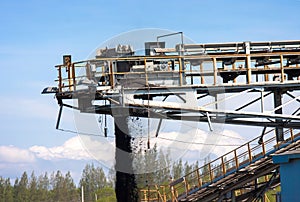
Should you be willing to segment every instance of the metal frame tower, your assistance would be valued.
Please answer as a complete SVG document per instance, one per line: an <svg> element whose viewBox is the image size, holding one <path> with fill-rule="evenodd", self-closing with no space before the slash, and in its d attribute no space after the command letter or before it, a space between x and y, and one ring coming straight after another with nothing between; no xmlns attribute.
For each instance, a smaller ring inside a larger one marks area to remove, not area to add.
<svg viewBox="0 0 300 202"><path fill-rule="evenodd" d="M131 46L120 46L110 49L100 49L94 59L76 62L71 62L71 56L64 56L63 64L55 66L58 71L58 87L49 87L44 89L43 93L54 93L60 107L57 128L58 128L63 106L78 110L82 113L103 114L111 115L117 120L124 123L127 116L143 117L147 118L168 119L186 121L205 122L210 126L210 122L237 125L262 126L262 139L266 128L274 128L277 142L284 141L284 129L300 129L300 110L299 106L300 98L294 92L300 91L300 41L275 41L271 42L245 42L202 44L179 44L175 47L166 48L157 42L150 45L151 51L147 50L145 56L135 56ZM127 135L116 132L116 144L119 149L130 152L130 139ZM245 96L251 95L249 99L239 99L239 103L231 103L228 108L222 109L217 107L223 102L230 103L232 99ZM181 104L164 101L171 96L175 96L181 100ZM215 101L202 105L199 101L208 97L215 98ZM67 104L63 101L73 99L79 101L77 106ZM124 183L129 176L122 175L116 178L120 178ZM297 107L291 111L288 107L292 105ZM156 97L163 97L162 101L157 101ZM190 100L191 95L195 98L196 102ZM102 101L101 104L94 104L94 101ZM79 76L80 69L85 73ZM222 94L224 98L216 99ZM115 125L117 131L119 126Z"/></svg>

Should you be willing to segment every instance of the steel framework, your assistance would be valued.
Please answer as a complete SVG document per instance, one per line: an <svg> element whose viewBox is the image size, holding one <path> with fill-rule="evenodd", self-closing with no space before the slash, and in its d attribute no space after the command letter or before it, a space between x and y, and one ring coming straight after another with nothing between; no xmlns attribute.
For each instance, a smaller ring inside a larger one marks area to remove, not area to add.
<svg viewBox="0 0 300 202"><path fill-rule="evenodd" d="M120 46L116 48L100 50L94 59L76 62L71 62L71 56L64 56L63 64L55 66L58 71L58 87L49 87L44 89L43 93L54 93L60 107L57 128L59 128L59 123L63 107L73 108L83 113L106 114L113 116L123 113L127 116L131 116L151 118L213 123L221 123L237 125L262 126L264 136L266 128L274 128L277 142L285 141L284 134L284 129L300 129L300 110L299 106L300 98L297 94L300 89L300 41L275 41L273 42L246 42L207 44L180 44L173 48L160 48L158 42L156 48L152 50L153 55L136 56L130 46ZM69 105L63 101L72 99L77 100L79 105ZM165 100L169 97L175 97L179 99L180 103ZM228 103L225 108L219 107L224 103Z"/></svg>

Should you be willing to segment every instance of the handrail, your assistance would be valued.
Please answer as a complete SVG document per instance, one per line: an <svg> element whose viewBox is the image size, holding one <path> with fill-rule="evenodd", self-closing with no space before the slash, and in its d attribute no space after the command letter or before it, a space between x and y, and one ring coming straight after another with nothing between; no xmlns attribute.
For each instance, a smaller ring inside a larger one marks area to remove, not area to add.
<svg viewBox="0 0 300 202"><path fill-rule="evenodd" d="M233 73L237 74L236 76L232 75L228 76L227 80L225 79L223 83L228 82L228 79L234 83L236 83L235 77L239 75L246 75L247 83L252 83L250 78L252 74L281 74L280 82L284 82L285 78L285 70L290 71L294 68L299 68L299 64L288 64L289 57L297 55L299 56L300 52L282 52L258 53L243 54L207 55L186 55L182 56L178 55L150 56L137 56L125 57L103 58L97 58L83 61L73 62L69 67L62 64L54 66L58 69L59 92L63 92L67 85L63 83L64 79L62 69L66 68L69 75L65 78L69 79L68 91L76 90L76 86L78 82L77 69L86 67L81 64L93 63L102 66L106 63L110 64L109 71L104 72L104 68L96 73L101 73L109 78L108 83L114 89L114 76L130 74L145 74L146 78L145 83L149 83L147 74L156 73L161 73L170 72L178 74L178 78L173 78L178 80L178 84L173 84L179 86L194 85L198 83L204 84L203 76L213 76L213 81L212 85L219 85L218 77L222 74ZM176 69L172 69L168 68L163 71L149 71L145 68L143 72L117 72L115 68L112 68L112 63L122 61L138 61L142 62L155 61L164 61L168 60L168 65L170 66L171 61L175 62ZM276 57L279 62L275 67L270 67L265 64L262 68L258 67L252 67L252 62L257 58L272 57ZM236 68L236 64L239 64L243 61L248 61L248 66ZM233 63L225 66L223 66L223 62L228 60L228 58L234 59ZM203 63L207 62L211 63L213 65L209 69L203 68ZM266 75L265 82L271 82L267 77ZM200 78L201 82L194 79L199 79ZM285 61L287 65L283 65ZM187 65L191 68L185 67Z"/></svg>
<svg viewBox="0 0 300 202"><path fill-rule="evenodd" d="M129 61L133 60L134 61L139 60L143 61L145 59L153 60L162 59L191 59L214 58L218 58L220 59L236 57L242 58L246 58L249 54L240 53L237 53L233 54L223 54L225 55L219 54L210 55L212 54L191 55L186 55L182 56L178 55L150 56L141 56L121 57L116 57L100 58L96 58L92 59L73 62L73 64L78 64L86 62L91 62L112 61ZM254 57L273 56L281 56L279 55L287 56L300 55L300 51L291 52L281 51L282 52L278 52L258 53L250 53L250 55ZM59 64L54 67L65 66L64 64L63 64Z"/></svg>
<svg viewBox="0 0 300 202"><path fill-rule="evenodd" d="M162 198L167 199L162 201L176 201L180 197L185 197L189 195L191 191L195 188L203 188L208 186L212 183L230 174L235 172L249 164L253 163L262 157L269 156L280 148L280 146L288 142L294 142L295 138L300 136L300 133L294 134L294 131L291 129L284 131L284 135L288 135L285 140L279 143L276 140L276 134L270 132L274 132L274 129L264 133L271 136L260 144L252 144L259 141L260 137L255 138L235 149L219 157L182 177L183 180L176 180L171 183L167 185L162 185L159 187L164 187L164 193L161 189L156 189L156 194L160 194L165 193ZM234 157L229 159L230 160L225 160L230 154ZM152 201L145 198L142 198L142 201Z"/></svg>

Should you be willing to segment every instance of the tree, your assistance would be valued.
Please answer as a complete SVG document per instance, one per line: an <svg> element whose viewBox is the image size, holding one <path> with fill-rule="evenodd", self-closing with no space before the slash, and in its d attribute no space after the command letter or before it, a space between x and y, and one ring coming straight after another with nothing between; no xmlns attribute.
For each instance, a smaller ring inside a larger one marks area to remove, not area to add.
<svg viewBox="0 0 300 202"><path fill-rule="evenodd" d="M157 166L156 177L155 184L164 184L169 183L170 177L171 171L170 173L171 161L168 150L166 154L161 150L159 150L157 162Z"/></svg>
<svg viewBox="0 0 300 202"><path fill-rule="evenodd" d="M20 181L17 180L19 179L16 179L14 187L14 198L16 202L27 202L29 201L29 197L28 182L28 176L26 172L24 172L21 177Z"/></svg>
<svg viewBox="0 0 300 202"><path fill-rule="evenodd" d="M39 201L39 195L37 187L38 187L38 184L36 176L34 174L34 170L31 174L30 178L29 187L29 193L30 193L29 197L30 201Z"/></svg>
<svg viewBox="0 0 300 202"><path fill-rule="evenodd" d="M190 166L187 160L184 165L184 174L185 176L189 174L194 170L192 169L193 167L191 164Z"/></svg>
<svg viewBox="0 0 300 202"><path fill-rule="evenodd" d="M4 199L5 189L5 179L1 177L0 178L0 197L1 201L4 201L5 197Z"/></svg>
<svg viewBox="0 0 300 202"><path fill-rule="evenodd" d="M7 202L11 202L15 201L13 199L13 187L12 187L10 182L10 178L9 178L5 180L4 185L4 198L5 200L3 201Z"/></svg>
<svg viewBox="0 0 300 202"><path fill-rule="evenodd" d="M13 202L13 191L12 187L10 183L10 179L9 178L7 179L2 178L4 177L0 177L0 201L11 202Z"/></svg>
<svg viewBox="0 0 300 202"><path fill-rule="evenodd" d="M65 201L71 202L74 201L78 201L80 197L76 187L70 173L68 171L64 177L60 170L55 173L57 174L53 174L51 175L52 193L52 200L56 202L60 201L64 202Z"/></svg>
<svg viewBox="0 0 300 202"><path fill-rule="evenodd" d="M65 201L65 192L66 190L64 188L64 180L61 171L58 170L57 172L52 174L51 176L52 194L52 198L53 200L58 202L59 201Z"/></svg>
<svg viewBox="0 0 300 202"><path fill-rule="evenodd" d="M169 180L171 173L170 174L171 161L169 155L169 151L165 152L162 150L158 151L157 146L158 145L154 145L152 148L148 149L144 149L140 146L139 150L135 150L134 157L134 168L137 173L135 178L137 183L138 188L144 188L148 186L155 185L166 184L170 182Z"/></svg>
<svg viewBox="0 0 300 202"><path fill-rule="evenodd" d="M100 189L96 192L97 200L97 202L115 202L117 200L116 197L115 193L114 188L110 187L105 187L101 189Z"/></svg>
<svg viewBox="0 0 300 202"><path fill-rule="evenodd" d="M203 179L201 179L205 182L210 181L210 173L208 164L211 162L210 157L211 156L208 156L204 158L204 166L202 168L201 172L203 176Z"/></svg>
<svg viewBox="0 0 300 202"><path fill-rule="evenodd" d="M107 180L104 172L102 168L101 167L97 167L95 170L95 175L96 181L95 179L96 188L99 189L103 188L107 186Z"/></svg>
<svg viewBox="0 0 300 202"><path fill-rule="evenodd" d="M76 184L75 186L72 176L71 178L71 173L68 171L65 176L64 181L64 188L66 192L65 193L66 196L64 197L68 200L65 200L69 202L75 201L78 201L80 197L80 196L76 188Z"/></svg>
<svg viewBox="0 0 300 202"><path fill-rule="evenodd" d="M50 200L49 192L50 186L50 180L49 180L47 172L46 173L39 176L38 179L38 183L37 188L39 197L39 201L41 202L45 202Z"/></svg>
<svg viewBox="0 0 300 202"><path fill-rule="evenodd" d="M80 182L80 187L83 186L85 195L84 194L85 201L95 201L95 194L98 189L101 189L107 186L107 180L104 172L102 168L101 167L95 168L93 164L87 164L84 169L82 175Z"/></svg>
<svg viewBox="0 0 300 202"><path fill-rule="evenodd" d="M137 182L137 187L141 188L149 185L153 185L154 183L154 177L155 173L154 172L156 168L157 170L157 155L156 144L153 148L149 149L145 149L141 148L134 154L133 161L134 169L137 174L135 174L136 184Z"/></svg>
<svg viewBox="0 0 300 202"><path fill-rule="evenodd" d="M116 179L115 168L115 166L114 166L110 168L108 174L107 181L108 179L107 183L107 186L110 187L114 187Z"/></svg>
<svg viewBox="0 0 300 202"><path fill-rule="evenodd" d="M199 162L197 161L193 164L193 168L191 169L195 170L198 170L199 168Z"/></svg>
<svg viewBox="0 0 300 202"><path fill-rule="evenodd" d="M179 159L179 161L173 163L172 171L173 175L173 178L176 179L182 177L183 173L183 170L182 159Z"/></svg>

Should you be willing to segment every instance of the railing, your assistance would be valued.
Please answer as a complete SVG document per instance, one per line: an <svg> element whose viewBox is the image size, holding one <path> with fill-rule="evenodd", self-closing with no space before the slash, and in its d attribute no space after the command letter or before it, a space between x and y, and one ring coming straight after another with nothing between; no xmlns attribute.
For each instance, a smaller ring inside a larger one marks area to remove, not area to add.
<svg viewBox="0 0 300 202"><path fill-rule="evenodd" d="M141 199L143 201L148 201L146 202L155 201L165 201L167 200L166 193L166 186L162 186L152 185L152 186L148 186L149 189L144 189L140 190L142 196ZM151 189L149 188L151 187Z"/></svg>
<svg viewBox="0 0 300 202"><path fill-rule="evenodd" d="M208 186L212 183L217 181L227 176L264 157L268 156L268 157L286 143L292 143L297 137L299 140L300 133L295 134L295 132L291 129L284 132L284 137L285 141L277 142L276 139L275 130L272 130L266 133L264 136L265 141L260 141L261 144L257 144L261 137L258 137L244 144L230 152L210 162L182 177L174 181L167 185L161 186L154 189L150 186L147 188L142 190L141 200L146 202L151 201L171 201L173 202L178 201L178 198L182 198L188 196L194 190L203 188ZM152 196L157 196L159 195L162 197L156 197L152 198Z"/></svg>
<svg viewBox="0 0 300 202"><path fill-rule="evenodd" d="M230 54L226 55L172 56L146 56L122 58L99 58L91 60L77 62L66 65L57 65L58 75L58 87L60 92L77 90L81 81L86 80L93 82L98 85L108 86L113 89L117 83L117 79L125 75L139 75L143 77L147 86L151 81L151 75L158 74L164 75L169 72L177 76L173 79L177 81L174 85L178 86L187 85L216 85L229 82L238 83L247 81L247 84L258 82L283 82L287 80L293 80L293 76L298 75L290 72L294 69L298 71L300 67L298 63L290 64L289 61L290 57L300 56L300 52L287 53L282 52L280 53ZM123 71L117 68L117 62L139 62L139 71ZM151 69L146 65L152 62L164 63L164 69L157 70L157 68ZM257 58L263 58L266 57L271 57L271 66L263 63L257 66ZM238 75L246 75L245 79L237 80ZM273 81L268 77L273 74ZM256 74L255 81L253 75ZM258 75L264 75L260 78ZM156 78L161 78L164 76L158 77Z"/></svg>

